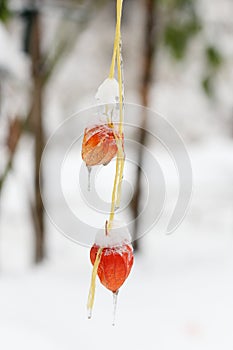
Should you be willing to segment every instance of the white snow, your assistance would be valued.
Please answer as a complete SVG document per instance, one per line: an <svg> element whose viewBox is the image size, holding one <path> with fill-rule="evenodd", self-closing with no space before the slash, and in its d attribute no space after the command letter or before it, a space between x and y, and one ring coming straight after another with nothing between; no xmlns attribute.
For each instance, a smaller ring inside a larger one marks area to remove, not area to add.
<svg viewBox="0 0 233 350"><path fill-rule="evenodd" d="M119 97L119 85L116 79L114 79L106 78L103 83L99 86L96 94L95 97L98 103L103 104L112 104L117 102Z"/></svg>
<svg viewBox="0 0 233 350"><path fill-rule="evenodd" d="M118 246L132 242L131 241L131 237L129 232L125 224L121 222L114 220L112 224L112 228L109 232L108 230L106 235L106 228L104 228L98 231L95 238L95 242L97 246L102 247L111 247Z"/></svg>
<svg viewBox="0 0 233 350"><path fill-rule="evenodd" d="M29 350L35 341L35 350L41 346L46 349L75 349L79 347L89 349L96 347L117 349L131 347L137 349L154 347L167 350L172 347L176 349L231 350L233 343L232 325L233 319L233 277L233 250L232 187L232 156L233 142L218 139L208 141L202 145L189 147L195 179L195 190L190 210L183 223L173 235L165 236L153 230L141 240L141 254L137 255L131 274L120 291L119 296L115 328L111 326L112 318L112 295L97 281L96 295L92 320L87 320L86 305L92 267L89 258L89 249L76 245L59 234L48 221L48 258L41 266L33 268L26 264L22 256L28 255L29 247L26 243L32 233L28 225L27 214L23 209L23 197L18 198L20 180L16 175L9 179L8 206L1 208L1 234L0 321L1 347L8 350L19 349ZM166 180L171 190L176 185L171 172ZM14 203L14 211L10 208L10 203ZM3 203L7 196L4 190ZM11 338L10 331L14 334Z"/></svg>

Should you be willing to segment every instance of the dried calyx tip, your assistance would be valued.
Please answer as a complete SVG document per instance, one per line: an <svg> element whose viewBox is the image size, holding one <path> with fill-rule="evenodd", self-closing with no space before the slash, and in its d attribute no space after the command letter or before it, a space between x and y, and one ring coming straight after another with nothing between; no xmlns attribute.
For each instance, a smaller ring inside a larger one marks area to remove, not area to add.
<svg viewBox="0 0 233 350"><path fill-rule="evenodd" d="M108 228L108 220L106 220L105 225L105 234L107 237L109 233Z"/></svg>

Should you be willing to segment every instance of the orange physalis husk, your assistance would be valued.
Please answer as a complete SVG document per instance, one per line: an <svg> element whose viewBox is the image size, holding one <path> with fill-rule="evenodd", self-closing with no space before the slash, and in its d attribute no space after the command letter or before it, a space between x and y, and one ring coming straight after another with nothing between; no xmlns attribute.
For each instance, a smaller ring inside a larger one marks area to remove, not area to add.
<svg viewBox="0 0 233 350"><path fill-rule="evenodd" d="M131 270L133 263L134 259L133 254L133 249L129 239L124 239L128 233L120 232L121 228L120 227L114 230L114 225L112 230L108 233L107 230L107 223L106 225L106 232L104 237L101 237L101 232L97 235L95 244L92 247L90 251L90 258L93 265L94 265L98 251L101 247L102 250L97 272L100 280L103 285L114 293L120 288L127 278Z"/></svg>
<svg viewBox="0 0 233 350"><path fill-rule="evenodd" d="M101 124L97 125L85 129L84 134L82 145L82 158L88 167L99 165L105 165L109 163L113 159L117 153L118 149L116 141L116 137L120 137L114 128L114 124Z"/></svg>
<svg viewBox="0 0 233 350"><path fill-rule="evenodd" d="M134 258L133 255L133 251L132 246L128 244L123 245L114 247L107 247L102 249L102 253L97 272L100 280L103 285L108 289L114 293L120 288L127 278L131 270L133 263ZM90 258L93 265L95 261L98 251L100 247L95 244L91 249L90 254Z"/></svg>
<svg viewBox="0 0 233 350"><path fill-rule="evenodd" d="M101 230L96 234L95 242L90 251L90 259L93 266L91 285L89 293L87 306L88 308L88 317L91 318L92 310L94 302L95 288L95 281L97 273L100 281L106 288L113 292L113 303L114 307L113 316L113 326L115 323L115 316L116 312L117 296L120 288L127 278L131 270L134 261L133 248L131 244L130 235L126 227L116 225L116 222L112 222L110 231L108 233L108 223L106 220L105 231Z"/></svg>

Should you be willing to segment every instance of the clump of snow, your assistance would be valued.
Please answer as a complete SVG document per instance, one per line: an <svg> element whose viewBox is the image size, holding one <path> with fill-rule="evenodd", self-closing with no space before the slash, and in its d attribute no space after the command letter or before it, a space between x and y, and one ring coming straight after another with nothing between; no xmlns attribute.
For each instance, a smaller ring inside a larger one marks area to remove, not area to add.
<svg viewBox="0 0 233 350"><path fill-rule="evenodd" d="M99 104L105 104L109 103L110 104L115 103L118 101L119 97L119 85L116 79L112 79L108 78L104 80L104 81L99 87L98 89L95 97Z"/></svg>
<svg viewBox="0 0 233 350"><path fill-rule="evenodd" d="M129 244L131 241L131 236L128 229L124 223L118 221L114 221L112 225L112 226L111 230L106 233L106 229L104 228L99 230L96 235L95 240L96 245L100 246L101 247L114 247L126 244Z"/></svg>

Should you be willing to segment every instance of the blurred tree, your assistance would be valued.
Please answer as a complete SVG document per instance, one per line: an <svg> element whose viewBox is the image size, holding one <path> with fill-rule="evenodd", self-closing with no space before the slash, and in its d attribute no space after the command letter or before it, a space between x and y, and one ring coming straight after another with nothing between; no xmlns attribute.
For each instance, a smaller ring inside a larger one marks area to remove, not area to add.
<svg viewBox="0 0 233 350"><path fill-rule="evenodd" d="M183 59L187 50L188 45L190 44L190 40L201 30L201 22L199 17L197 13L197 6L194 0L160 0L160 6L164 21L162 30L163 30L161 38L165 45L172 55L174 57L177 59Z"/></svg>
<svg viewBox="0 0 233 350"><path fill-rule="evenodd" d="M218 70L223 62L223 58L220 52L217 47L211 45L206 47L205 52L205 60L206 66L205 73L202 80L202 86L206 94L211 98L214 94L214 85L215 75Z"/></svg>
<svg viewBox="0 0 233 350"><path fill-rule="evenodd" d="M45 253L44 211L40 191L44 188L40 188L39 177L40 163L43 150L45 137L43 129L43 90L51 77L55 69L62 59L73 47L79 35L88 24L93 15L104 5L106 0L88 1L84 4L81 0L72 1L72 6L69 6L69 2L64 3L63 16L59 24L57 34L55 40L55 49L42 54L41 49L42 39L41 34L40 21L42 12L47 10L46 6L37 7L36 2L32 1L28 6L19 11L12 12L7 5L7 0L4 0L0 7L0 18L5 21L14 15L19 15L25 20L24 51L30 56L32 64L31 74L32 78L32 95L31 106L28 114L22 122L16 118L9 126L7 143L10 148L9 157L5 168L0 177L0 194L8 174L12 167L14 158L19 140L24 131L28 131L33 137L35 141L34 160L35 158L34 171L34 200L30 203L35 233L35 262L37 263L43 260ZM55 1L52 5L56 8L57 5ZM64 18L69 20L64 22Z"/></svg>
<svg viewBox="0 0 233 350"><path fill-rule="evenodd" d="M44 143L43 126L43 90L61 60L73 47L79 33L85 28L96 11L108 1L114 2L114 0L90 0L85 1L79 0L60 2L53 1L49 4L55 9L62 4L62 18L54 39L53 48L54 49L42 54L40 49L42 38L40 32L40 17L47 11L46 2L41 3L39 8L31 6L19 11L11 11L6 0L0 0L0 20L5 21L14 15L22 15L26 24L26 28L24 40L24 49L30 55L32 62L32 73L33 91L30 109L22 122L15 120L13 124L9 126L9 134L8 138L11 149L7 164L0 178L0 192L12 166L14 157L20 137L25 130L30 131L35 140L35 202L31 205L36 235L35 259L38 263L44 256L44 237L43 210L39 190L39 165ZM182 60L192 39L202 29L200 17L197 11L197 3L193 0L143 0L145 11L145 20L144 31L142 77L140 86L141 102L144 106L148 106L151 83L153 79L154 59L157 52L163 45L176 60ZM202 81L202 85L206 93L210 96L213 91L214 76L221 65L222 59L220 52L216 47L207 43L203 58L207 67ZM138 216L141 193L140 183L141 179L140 165L143 160L143 154L139 153L139 166L137 175L135 195L132 202L132 211L134 217ZM144 130L146 123L146 113L142 117L142 127L139 139L141 144L146 144L146 135ZM139 228L135 225L135 237Z"/></svg>
<svg viewBox="0 0 233 350"><path fill-rule="evenodd" d="M31 114L32 122L32 130L35 144L34 149L34 202L31 206L35 232L35 261L40 262L43 258L45 253L44 238L44 210L40 190L43 190L43 185L39 178L40 164L44 146L44 141L45 137L43 127L42 107L43 91L43 72L42 67L41 44L40 12L36 8L32 7L24 10L22 14L26 17L26 36L27 38L25 48L26 52L28 52L31 58L32 66L31 64L33 88L32 97L32 110Z"/></svg>
<svg viewBox="0 0 233 350"><path fill-rule="evenodd" d="M142 75L140 87L141 101L142 105L148 107L151 83L154 78L154 72L155 56L158 50L162 47L169 51L173 58L177 60L184 60L188 48L192 40L202 29L201 20L197 10L197 4L195 0L144 0L145 16L143 49L142 53L143 57L142 64ZM201 84L205 92L209 96L213 96L214 91L213 84L215 76L223 61L222 55L216 46L207 43L203 57L206 67ZM143 161L143 149L141 146L138 156L138 166L135 187L135 191L131 206L132 214L135 219L140 213L141 183L141 168ZM142 145L146 145L146 109L142 116L141 127L138 138L138 142ZM134 239L138 237L139 230L138 221L134 221ZM139 241L135 239L134 244L134 250L139 250Z"/></svg>
<svg viewBox="0 0 233 350"><path fill-rule="evenodd" d="M145 0L145 20L144 35L143 50L142 71L142 75L140 87L141 103L144 106L148 108L150 87L153 75L154 58L155 50L157 42L156 37L156 28L158 11L157 6L157 2L154 0ZM136 180L134 196L131 203L131 207L134 219L140 214L141 183L141 179L142 173L141 168L143 161L143 148L139 147L138 164ZM147 111L148 110L144 109L142 117L141 128L139 134L138 141L140 145L146 145L146 133ZM135 250L139 250L139 240L137 239L139 230L139 222L135 219L134 224L134 241L133 245Z"/></svg>
<svg viewBox="0 0 233 350"><path fill-rule="evenodd" d="M0 21L5 22L9 19L10 15L10 12L8 6L8 1L6 0L1 0L0 3Z"/></svg>
<svg viewBox="0 0 233 350"><path fill-rule="evenodd" d="M198 12L198 3L194 0L158 0L162 15L162 28L160 28L162 42L174 58L178 60L184 60L188 48L193 38L202 31L203 27L201 21L201 17ZM221 66L223 59L221 52L216 45L207 41L203 53L203 60L205 67L201 81L202 88L209 98L214 96L214 82L216 74Z"/></svg>

